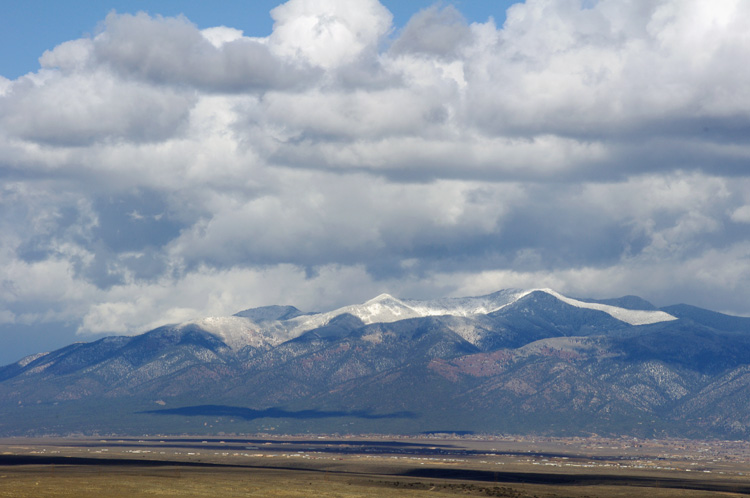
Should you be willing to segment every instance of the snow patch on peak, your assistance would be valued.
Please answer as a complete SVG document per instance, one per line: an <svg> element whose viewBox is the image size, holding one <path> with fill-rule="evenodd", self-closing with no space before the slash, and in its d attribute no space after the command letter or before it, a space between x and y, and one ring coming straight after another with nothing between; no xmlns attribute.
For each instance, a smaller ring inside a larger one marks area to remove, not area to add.
<svg viewBox="0 0 750 498"><path fill-rule="evenodd" d="M293 336L300 335L305 332L325 325L338 316L345 314L350 314L360 319L364 324L381 323L388 323L410 318L414 318L424 316L400 300L388 294L382 294L361 304L350 305L329 312L294 318L288 321L293 326L289 334Z"/></svg>
<svg viewBox="0 0 750 498"><path fill-rule="evenodd" d="M417 317L421 315L402 301L387 294L381 294L380 296L361 305L351 306L349 313L361 319L365 324L369 324L379 322L389 322L409 318Z"/></svg>
<svg viewBox="0 0 750 498"><path fill-rule="evenodd" d="M412 318L419 318L431 316L451 316L466 317L490 313L498 310L514 302L528 292L515 289L508 289L484 296L457 298L446 298L431 300L417 300L396 298L387 293L381 294L361 304L346 306L329 312L308 316L297 317L288 321L292 328L287 332L291 336L300 335L306 331L325 325L337 316L347 313L359 318L364 324L381 323L389 323Z"/></svg>
<svg viewBox="0 0 750 498"><path fill-rule="evenodd" d="M448 315L464 317L481 314L488 314L508 306L528 293L527 291L516 289L506 289L489 295L473 297L453 298L445 298L425 301L409 300L402 301L423 316L433 316Z"/></svg>
<svg viewBox="0 0 750 498"><path fill-rule="evenodd" d="M644 325L676 320L677 318L663 311L641 310L632 310L604 304L586 302L567 297L551 289L545 288L528 290L524 295L537 291L544 292L574 307L603 311L618 320L633 325Z"/></svg>
<svg viewBox="0 0 750 498"><path fill-rule="evenodd" d="M41 352L43 353L38 353L27 356L18 361L17 363L20 367L24 367L31 363L37 359L45 356L49 354L49 352Z"/></svg>
<svg viewBox="0 0 750 498"><path fill-rule="evenodd" d="M369 300L364 303L365 305L373 303L373 304L376 303L389 300L392 301L396 301L400 302L401 301L396 298L395 298L389 294L385 293L383 293Z"/></svg>
<svg viewBox="0 0 750 498"><path fill-rule="evenodd" d="M246 346L259 347L269 344L274 345L281 342L280 338L275 338L266 333L254 322L247 318L235 316L227 317L207 317L182 324L182 327L193 325L219 338L232 349L237 350Z"/></svg>

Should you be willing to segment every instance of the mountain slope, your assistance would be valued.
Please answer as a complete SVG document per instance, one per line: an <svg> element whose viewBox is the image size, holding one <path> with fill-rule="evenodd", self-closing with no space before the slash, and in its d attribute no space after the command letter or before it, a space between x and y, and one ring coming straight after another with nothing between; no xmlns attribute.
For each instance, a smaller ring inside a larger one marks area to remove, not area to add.
<svg viewBox="0 0 750 498"><path fill-rule="evenodd" d="M213 317L167 326L133 337L111 337L29 357L0 369L0 435L65 433L73 431L127 433L284 430L288 431L417 432L436 430L576 434L586 433L706 437L750 437L750 320L682 305L659 309L634 295L612 300L573 299L547 289L501 291L487 296L419 301L381 295L367 302L323 313L305 313L291 306L275 306L246 310L230 317ZM217 406L213 418L201 406Z"/></svg>

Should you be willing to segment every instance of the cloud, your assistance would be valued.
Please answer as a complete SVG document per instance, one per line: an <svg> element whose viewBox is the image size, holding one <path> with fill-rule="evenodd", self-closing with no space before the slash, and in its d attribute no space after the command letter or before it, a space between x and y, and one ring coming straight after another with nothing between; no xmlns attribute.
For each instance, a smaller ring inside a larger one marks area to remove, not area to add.
<svg viewBox="0 0 750 498"><path fill-rule="evenodd" d="M59 69L65 72L75 72L85 67L100 67L108 69L123 78L134 78L146 83L183 87L188 85L210 92L260 91L271 88L279 89L306 84L314 75L313 70L298 62L292 63L273 56L265 40L243 37L241 31L221 26L201 31L184 17L170 18L152 17L142 12L135 15L113 13L107 16L101 33L92 39L79 40L65 43L44 54L40 60L42 67Z"/></svg>
<svg viewBox="0 0 750 498"><path fill-rule="evenodd" d="M620 264L601 267L581 266L552 272L503 269L464 273L455 272L433 275L432 279L436 288L443 286L449 287L455 296L482 295L499 288L553 288L569 296L587 297L592 295L601 296L619 296L627 294L646 296L658 306L682 303L693 304L700 301L704 307L726 313L747 315L744 295L750 290L747 279L750 273L747 256L750 247L746 241L725 249L713 249L686 259L679 260L629 260Z"/></svg>
<svg viewBox="0 0 750 498"><path fill-rule="evenodd" d="M435 5L415 14L400 34L390 49L395 53L406 53L423 54L427 56L435 56L447 59L453 59L458 57L462 47L471 38L471 32L466 21L458 10L450 5L442 7Z"/></svg>
<svg viewBox="0 0 750 498"><path fill-rule="evenodd" d="M446 181L428 185L414 184L394 184L361 176L346 176L312 173L294 175L293 181L279 186L275 194L251 199L226 195L217 196L211 200L210 217L202 219L173 242L169 249L193 266L207 261L216 266L227 267L240 260L250 265L284 262L304 267L331 264L369 265L391 260L397 264L401 260L425 255L430 252L443 253L454 252L459 259L468 245L477 245L496 230L508 205L524 193L513 186L487 186ZM318 186L313 191L306 187L311 183Z"/></svg>
<svg viewBox="0 0 750 498"><path fill-rule="evenodd" d="M3 96L10 89L11 85L11 81L4 77L0 76L0 96Z"/></svg>
<svg viewBox="0 0 750 498"><path fill-rule="evenodd" d="M269 44L275 52L285 57L305 61L316 66L331 69L353 62L359 57L375 50L380 40L391 28L392 16L389 11L376 0L359 0L355 2L344 0L291 0L270 11L274 21L274 30L269 39Z"/></svg>
<svg viewBox="0 0 750 498"><path fill-rule="evenodd" d="M135 82L117 80L107 73L97 72L62 76L56 73L43 74L41 81L20 81L13 85L11 95L6 97L0 105L2 123L11 134L24 140L56 146L83 146L102 141L159 142L178 134L186 123L190 110L194 103L194 96L177 91L165 91Z"/></svg>
<svg viewBox="0 0 750 498"><path fill-rule="evenodd" d="M750 205L745 205L738 208L731 213L730 217L732 221L739 223L750 223Z"/></svg>
<svg viewBox="0 0 750 498"><path fill-rule="evenodd" d="M215 48L219 48L228 43L242 39L244 34L242 30L237 29L224 26L219 26L217 27L209 28L201 30L201 35L212 44Z"/></svg>
<svg viewBox="0 0 750 498"><path fill-rule="evenodd" d="M479 127L495 133L548 133L592 139L633 136L637 139L655 135L699 137L715 118L727 124L736 119L734 126L746 126L750 101L743 87L748 75L746 71L732 68L733 62L745 56L750 48L741 39L748 26L742 11L747 8L734 2L722 2L708 10L696 2L686 4L671 2L648 3L603 1L586 10L571 2L530 1L512 6L502 31L496 34L495 52L478 49L475 56L467 61L467 80L472 88L469 105L470 113ZM484 26L482 32L492 29Z"/></svg>
<svg viewBox="0 0 750 498"><path fill-rule="evenodd" d="M374 0L320 1L292 0L271 11L275 29L263 39L226 25L200 30L188 18L110 13L94 36L65 42L41 55L41 70L14 80L0 79L0 313L0 321L33 324L59 322L82 333L136 333L155 325L266 304L289 303L308 309L327 309L384 292L415 298L484 293L504 287L550 287L584 298L636 293L662 304L684 301L747 315L748 271L750 75L743 64L750 52L747 5L738 2L604 1L587 4L531 0L511 7L504 24L467 22L455 6L434 6L419 12L399 31L386 8Z"/></svg>

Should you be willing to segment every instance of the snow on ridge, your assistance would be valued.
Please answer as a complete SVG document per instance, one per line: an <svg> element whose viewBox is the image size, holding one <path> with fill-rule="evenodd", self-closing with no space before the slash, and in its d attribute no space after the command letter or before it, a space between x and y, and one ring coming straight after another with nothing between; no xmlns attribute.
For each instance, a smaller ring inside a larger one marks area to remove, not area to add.
<svg viewBox="0 0 750 498"><path fill-rule="evenodd" d="M37 359L47 355L50 353L48 352L40 352L42 353L38 353L27 356L18 361L17 363L20 367L24 367L31 363Z"/></svg>
<svg viewBox="0 0 750 498"><path fill-rule="evenodd" d="M540 291L549 294L567 304L577 307L602 311L623 322L633 325L644 325L676 320L677 318L663 311L647 310L632 310L605 304L584 302L567 297L551 289L545 288L528 290L525 295L535 291Z"/></svg>
<svg viewBox="0 0 750 498"><path fill-rule="evenodd" d="M368 301L361 305L356 305L345 307L350 309L350 313L361 319L365 324L369 324L379 322L390 322L408 318L412 318L420 316L418 312L408 305L403 301L388 294L382 294Z"/></svg>
<svg viewBox="0 0 750 498"><path fill-rule="evenodd" d="M361 304L349 305L327 312L310 315L303 315L282 321L277 320L259 323L245 317L237 316L201 318L182 325L194 325L218 337L234 350L247 346L275 345L299 336L306 332L326 325L333 319L344 314L350 314L360 319L364 324L381 323L389 323L412 318L449 315L463 317L491 313L510 304L529 292L515 289L508 289L484 296L427 300L398 299L388 294L381 294Z"/></svg>
<svg viewBox="0 0 750 498"><path fill-rule="evenodd" d="M412 318L447 315L461 317L467 317L495 312L536 291L544 292L571 306L602 311L623 322L633 325L642 325L674 320L678 318L662 311L626 309L606 304L584 302L568 297L548 288L537 288L527 290L507 289L483 296L426 300L399 299L387 294L381 294L361 304L349 305L327 312L310 315L303 315L286 320L280 320L257 323L246 317L233 316L225 317L209 317L193 321L183 325L193 324L220 338L234 350L249 345L255 347L266 345L276 345L328 324L333 319L344 314L350 314L360 319L364 324L389 323Z"/></svg>
<svg viewBox="0 0 750 498"><path fill-rule="evenodd" d="M218 337L231 348L236 350L248 345L258 347L269 343L273 345L284 341L264 333L252 320L243 317L229 316L227 317L207 317L182 324L181 327L192 325L198 326L203 330Z"/></svg>
<svg viewBox="0 0 750 498"><path fill-rule="evenodd" d="M327 312L313 315L296 317L287 321L291 326L290 335L297 336L309 330L326 325L335 317L345 314L350 314L360 319L364 324L381 323L388 323L410 318L414 318L423 316L404 302L388 294L382 294L361 304L350 305Z"/></svg>
<svg viewBox="0 0 750 498"><path fill-rule="evenodd" d="M448 298L426 301L403 299L399 299L387 294L381 294L361 304L350 305L327 312L296 317L281 323L276 321L275 326L277 332L281 331L289 338L296 337L310 330L324 326L336 317L345 314L350 314L360 319L364 324L381 323L389 323L412 318L449 315L465 317L480 314L486 314L501 308L516 300L521 291L514 290L509 292L504 291L486 296L463 298Z"/></svg>
<svg viewBox="0 0 750 498"><path fill-rule="evenodd" d="M511 304L528 293L527 291L515 289L507 289L491 294L482 296L455 298L445 298L425 301L411 300L402 301L407 304L413 309L418 312L423 316L431 316L448 315L464 317L481 314L488 314L499 310Z"/></svg>
<svg viewBox="0 0 750 498"><path fill-rule="evenodd" d="M430 300L399 299L387 294L381 294L361 304L346 306L330 312L314 316L307 322L325 323L334 317L345 313L349 313L361 319L365 324L378 323L388 323L405 319L447 315L465 317L494 312L514 302L529 292L515 289L509 289L483 296L473 297L445 298Z"/></svg>

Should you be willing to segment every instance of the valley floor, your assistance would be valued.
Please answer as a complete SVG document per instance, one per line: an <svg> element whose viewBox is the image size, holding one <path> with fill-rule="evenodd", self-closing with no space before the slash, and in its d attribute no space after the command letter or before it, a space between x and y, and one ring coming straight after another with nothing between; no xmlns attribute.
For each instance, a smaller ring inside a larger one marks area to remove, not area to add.
<svg viewBox="0 0 750 498"><path fill-rule="evenodd" d="M197 437L0 439L0 497L186 496L191 497L373 497L380 496L413 497L472 496L542 497L709 496L750 496L750 449L746 442L583 438L460 437L445 438L289 436L285 437L264 435L255 437Z"/></svg>

